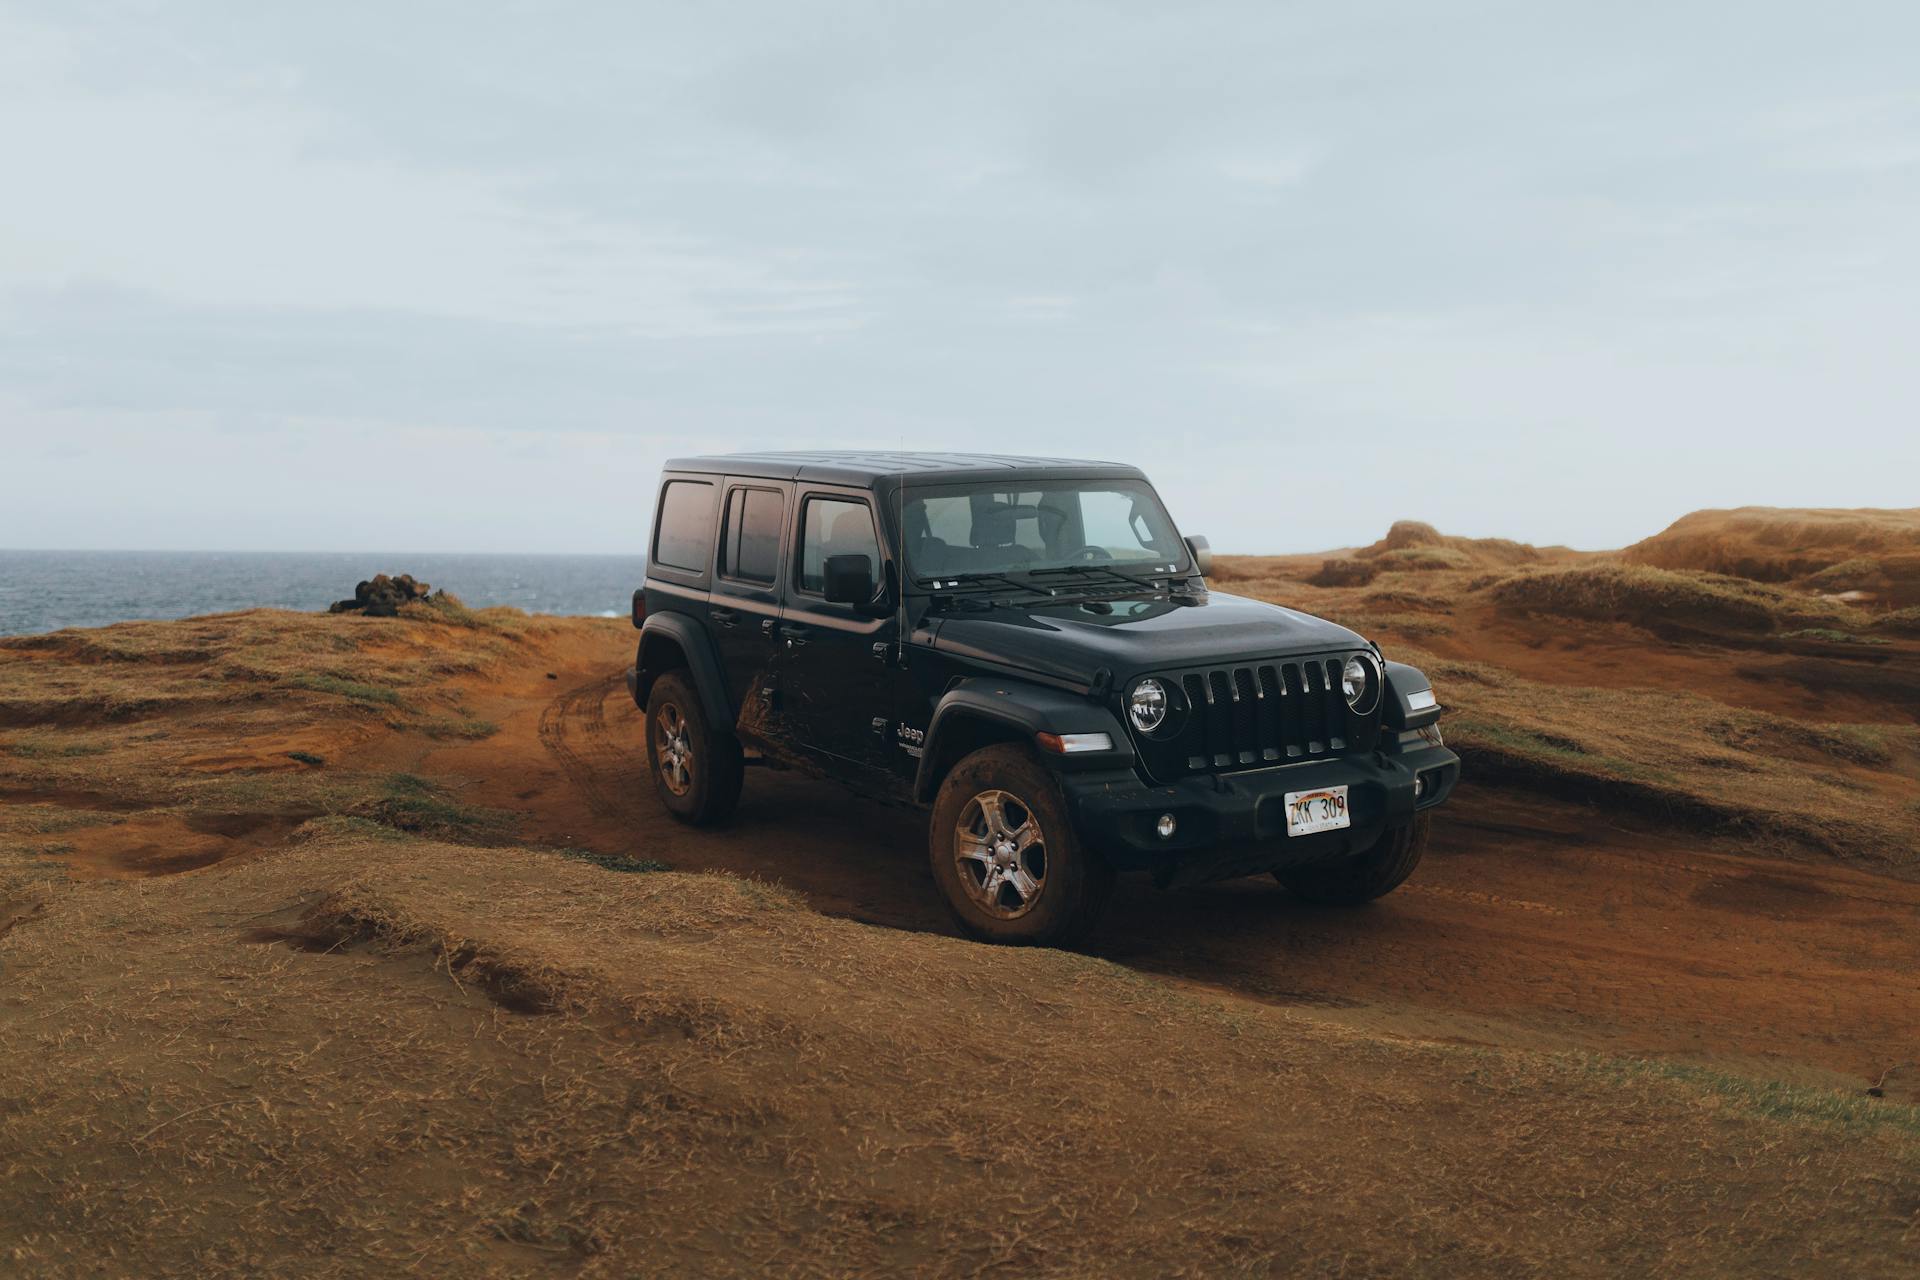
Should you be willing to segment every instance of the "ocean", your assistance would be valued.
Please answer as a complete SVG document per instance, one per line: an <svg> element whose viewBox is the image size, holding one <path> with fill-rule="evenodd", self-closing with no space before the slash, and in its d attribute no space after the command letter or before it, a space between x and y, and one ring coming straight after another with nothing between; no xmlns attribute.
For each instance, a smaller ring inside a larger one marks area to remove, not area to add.
<svg viewBox="0 0 1920 1280"><path fill-rule="evenodd" d="M406 573L461 598L469 607L512 606L536 613L625 617L644 574L644 557L599 555L94 551L0 551L0 634L24 634L142 619L167 619L261 607L314 611L351 596L357 583L378 573Z"/></svg>

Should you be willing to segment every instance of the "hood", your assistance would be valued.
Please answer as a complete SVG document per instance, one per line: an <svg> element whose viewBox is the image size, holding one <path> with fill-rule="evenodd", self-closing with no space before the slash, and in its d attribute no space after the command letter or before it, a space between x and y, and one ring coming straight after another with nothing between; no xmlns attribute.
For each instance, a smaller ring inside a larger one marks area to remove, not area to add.
<svg viewBox="0 0 1920 1280"><path fill-rule="evenodd" d="M1040 604L1019 600L983 612L944 614L939 620L933 646L941 652L1085 683L1099 667L1109 667L1118 681L1145 673L1368 646L1362 637L1344 627L1298 611L1233 595L1212 592L1186 600L1063 601Z"/></svg>

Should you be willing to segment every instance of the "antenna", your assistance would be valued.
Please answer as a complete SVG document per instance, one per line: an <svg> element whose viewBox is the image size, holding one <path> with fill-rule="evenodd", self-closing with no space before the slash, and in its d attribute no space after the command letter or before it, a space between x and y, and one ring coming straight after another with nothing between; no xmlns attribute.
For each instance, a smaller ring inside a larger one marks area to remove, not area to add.
<svg viewBox="0 0 1920 1280"><path fill-rule="evenodd" d="M904 521L904 484L906 472L905 449L906 436L903 430L901 439L900 466L896 481L896 566L897 620L896 665L902 668L906 667L909 635L909 612L907 604L907 590L908 576L906 572L907 533Z"/></svg>

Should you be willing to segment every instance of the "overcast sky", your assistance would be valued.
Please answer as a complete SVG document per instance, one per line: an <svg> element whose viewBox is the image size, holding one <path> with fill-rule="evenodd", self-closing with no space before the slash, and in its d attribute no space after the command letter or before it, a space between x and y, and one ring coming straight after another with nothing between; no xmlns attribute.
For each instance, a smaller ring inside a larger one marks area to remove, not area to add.
<svg viewBox="0 0 1920 1280"><path fill-rule="evenodd" d="M1396 517L1426 518L1449 532L1617 547L1704 505L1920 505L1920 5L1886 4L1278 4L536 3L218 4L0 0L0 547L632 551L641 545L658 464L672 453L809 446L979 449L1118 458L1148 469L1184 528L1233 551L1304 550L1373 540Z"/></svg>

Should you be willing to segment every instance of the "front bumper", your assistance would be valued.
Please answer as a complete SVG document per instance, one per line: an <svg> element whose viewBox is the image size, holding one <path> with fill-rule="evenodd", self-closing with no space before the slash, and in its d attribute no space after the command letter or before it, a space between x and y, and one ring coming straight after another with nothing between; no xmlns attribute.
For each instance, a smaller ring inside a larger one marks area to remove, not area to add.
<svg viewBox="0 0 1920 1280"><path fill-rule="evenodd" d="M1148 870L1165 885L1201 883L1325 860L1366 850L1386 831L1445 801L1459 778L1459 757L1444 746L1422 746L1417 749L1335 758L1280 767L1192 777L1166 786L1147 783L1131 770L1063 773L1058 775L1081 839L1104 855L1117 870ZM1286 833L1285 794L1346 784L1352 821L1350 828L1289 838ZM1155 826L1163 814L1173 814L1177 828L1172 838L1160 839ZM1416 799L1416 778L1423 780Z"/></svg>

